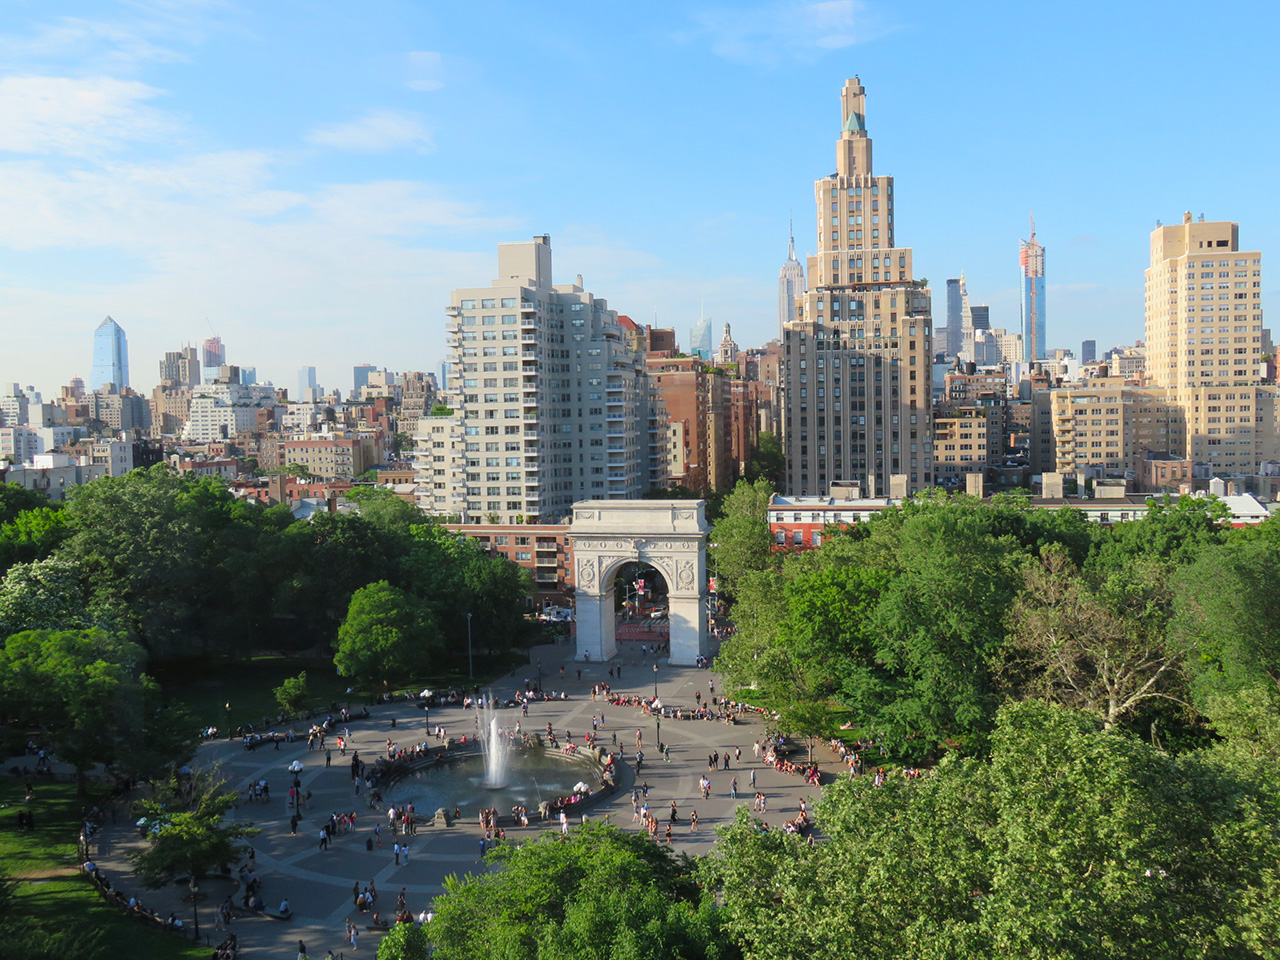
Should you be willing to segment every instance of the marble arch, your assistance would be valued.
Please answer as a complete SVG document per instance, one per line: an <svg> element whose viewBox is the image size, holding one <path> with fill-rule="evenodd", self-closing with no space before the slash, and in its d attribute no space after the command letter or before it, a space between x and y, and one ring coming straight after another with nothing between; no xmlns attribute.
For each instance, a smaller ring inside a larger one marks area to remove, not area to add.
<svg viewBox="0 0 1280 960"><path fill-rule="evenodd" d="M569 537L574 560L576 611L576 659L602 661L616 656L614 576L620 565L633 560L650 564L662 574L669 589L670 663L692 666L698 657L708 655L706 608L708 585L706 551L710 526L705 518L705 501L679 500L594 500L575 503Z"/></svg>

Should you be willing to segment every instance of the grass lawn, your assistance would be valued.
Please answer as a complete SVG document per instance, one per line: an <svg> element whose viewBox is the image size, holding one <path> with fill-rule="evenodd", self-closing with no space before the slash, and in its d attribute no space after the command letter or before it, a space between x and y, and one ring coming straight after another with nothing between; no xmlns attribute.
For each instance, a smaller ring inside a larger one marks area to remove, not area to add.
<svg viewBox="0 0 1280 960"><path fill-rule="evenodd" d="M352 682L336 675L331 659L309 660L281 657L259 657L246 660L227 661L207 660L154 665L151 671L169 695L183 702L203 726L215 726L225 733L227 726L226 704L231 703L231 728L251 722L257 727L264 716L275 717L281 711L272 691L285 680L306 669L313 711L327 712L330 704L349 705L355 709L370 702L369 693L363 690L347 692ZM394 692L486 686L510 674L513 667L522 678L523 655L518 653L509 659L476 656L476 680L468 680L465 663L459 669L430 676L406 677L390 689Z"/></svg>
<svg viewBox="0 0 1280 960"><path fill-rule="evenodd" d="M20 778L5 777L0 783L0 874L16 883L13 911L23 918L24 926L37 931L54 931L67 928L101 931L102 943L101 958L127 957L131 960L197 960L208 956L208 947L143 928L138 921L128 919L101 900L88 881L79 874L75 843L86 802L76 798L74 783L37 782L37 801L30 807L36 818L36 830L21 833L16 830L16 812L23 804L24 784ZM58 960L81 960L77 957L62 957Z"/></svg>

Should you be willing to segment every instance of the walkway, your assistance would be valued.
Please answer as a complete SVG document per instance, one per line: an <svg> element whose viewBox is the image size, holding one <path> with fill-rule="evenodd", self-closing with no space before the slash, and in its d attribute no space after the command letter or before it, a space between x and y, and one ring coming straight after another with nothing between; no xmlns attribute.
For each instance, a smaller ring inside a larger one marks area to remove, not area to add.
<svg viewBox="0 0 1280 960"><path fill-rule="evenodd" d="M352 886L377 883L379 913L393 917L398 891L405 888L408 908L418 915L442 891L445 876L481 871L476 805L463 806L463 820L451 827L419 826L409 865L395 866L385 819L352 790L348 760L334 751L332 768L325 768L323 751L308 751L305 739L246 753L238 742L216 741L202 746L195 762L202 766L218 763L234 788L265 777L271 788L270 802L241 804L240 813L263 831L253 841L263 898L272 910L287 896L295 915L287 922L257 917L236 919L233 925L245 957L294 957L301 938L314 958L352 952L343 935L347 917L360 926L358 955L376 951L376 938L353 905ZM605 713L604 742L615 731L628 768L633 764L636 729L642 729L646 758L640 778L649 784L649 804L664 829L671 799L677 800L681 820L672 837L681 851L697 854L711 848L715 827L733 819L736 806L751 803L750 769L769 800L766 819L774 828L797 814L799 798L817 799L817 791L796 776L779 773L756 762L751 745L767 733L758 717L733 725L708 721L663 721L662 739L671 745L671 763L663 763L656 750L655 721L634 708L616 708L590 699L593 683L610 683L616 693L653 696L652 660L640 663L637 650L625 650L621 679L609 679L608 669L620 663L574 663L569 645L536 647L533 662L542 661L545 689L567 691L570 700L532 704L524 728L539 731L550 721L557 732L589 730L592 714ZM124 854L141 842L133 826L122 822L104 828L93 858L126 894L134 892L164 917L171 909L190 924L190 903L182 904L176 887L157 893L134 887ZM422 714L410 703L373 707L371 719L352 724L349 747L370 763L384 752L387 737L404 744L431 739L423 728ZM659 694L666 706L694 707L696 691L709 700L710 671L662 664L658 674ZM302 785L313 792L312 804L295 837L290 835L286 767L296 759L303 761ZM614 796L589 809L593 821L609 816L615 825L633 830L629 768ZM328 851L319 850L317 835L323 817L354 810L359 813L357 832L336 838ZM442 724L456 737L472 729L472 715L458 707L435 707L430 710L430 725ZM698 779L708 772L708 754L732 752L741 749L741 762L711 774L712 799L701 800ZM201 902L201 932L216 944L223 934L213 931L213 898ZM525 679L523 670L493 686L497 696L510 697ZM383 848L367 853L364 844L377 822L383 826ZM533 820L528 830L508 829L508 843L537 833L541 826ZM690 834L688 814L696 808L700 821L698 833ZM739 779L739 800L730 799L730 779ZM823 750L824 770L838 769Z"/></svg>

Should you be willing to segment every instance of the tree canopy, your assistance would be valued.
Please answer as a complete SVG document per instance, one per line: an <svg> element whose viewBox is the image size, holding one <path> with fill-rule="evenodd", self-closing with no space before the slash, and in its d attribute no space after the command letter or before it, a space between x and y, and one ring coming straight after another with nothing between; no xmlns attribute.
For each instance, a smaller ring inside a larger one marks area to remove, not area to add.
<svg viewBox="0 0 1280 960"><path fill-rule="evenodd" d="M602 824L588 823L565 839L548 833L518 846L500 845L486 857L498 869L475 877L445 879L446 895L438 900L429 932L439 960L604 960L618 957L633 960L731 960L741 955L725 935L712 898L695 883L692 863L642 836Z"/></svg>

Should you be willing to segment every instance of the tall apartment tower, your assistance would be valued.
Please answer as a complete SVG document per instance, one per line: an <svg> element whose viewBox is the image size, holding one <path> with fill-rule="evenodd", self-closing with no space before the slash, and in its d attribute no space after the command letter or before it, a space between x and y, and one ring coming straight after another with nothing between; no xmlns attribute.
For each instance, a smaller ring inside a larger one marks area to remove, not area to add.
<svg viewBox="0 0 1280 960"><path fill-rule="evenodd" d="M1185 417L1185 434L1171 452L1210 465L1215 473L1256 472L1260 461L1280 457L1276 419L1276 386L1265 382L1264 356L1269 350L1269 334L1263 327L1261 253L1240 250L1238 223L1194 221L1189 211L1178 225L1157 227L1151 234L1150 266L1146 272L1146 373L1154 385L1167 387Z"/></svg>
<svg viewBox="0 0 1280 960"><path fill-rule="evenodd" d="M872 143L865 125L865 91L857 77L847 81L841 93L842 127L837 146L837 173L815 181L818 252L807 260L808 287L801 317L784 328L784 426L788 492L797 495L825 494L833 481L859 481L880 495L916 491L932 485L931 412L931 296L928 288L913 279L912 249L895 245L893 177L873 174Z"/></svg>
<svg viewBox="0 0 1280 960"><path fill-rule="evenodd" d="M629 343L616 312L580 284L553 284L550 238L544 235L527 242L498 244L498 277L487 287L454 289L447 312L453 364L450 379L457 433L439 422L441 437L428 441L441 453L419 458L420 483L433 492L431 501L419 500L425 508L463 514L463 520L514 523L520 520L554 522L568 516L577 499L636 499L649 489L652 451L663 451L662 443L651 443L650 432L659 428L651 410L656 401L645 369L643 348ZM461 450L450 456L449 438L461 434ZM432 420L419 421L420 450Z"/></svg>
<svg viewBox="0 0 1280 960"><path fill-rule="evenodd" d="M963 344L962 305L961 291L963 281L958 278L946 279L946 304L947 314L946 337L944 349L948 357L958 357Z"/></svg>
<svg viewBox="0 0 1280 960"><path fill-rule="evenodd" d="M1025 361L1029 363L1033 360L1046 358L1045 297L1045 274L1044 247L1036 239L1034 219L1032 217L1030 238L1020 242L1020 262L1022 273L1022 312Z"/></svg>
<svg viewBox="0 0 1280 960"><path fill-rule="evenodd" d="M779 331L783 329L786 323L798 319L797 310L803 299L805 290L804 268L795 255L794 231L793 227L789 238L788 257L780 270L778 299Z"/></svg>
<svg viewBox="0 0 1280 960"><path fill-rule="evenodd" d="M1095 362L1097 357L1097 347L1095 339L1082 340L1080 361L1081 365Z"/></svg>
<svg viewBox="0 0 1280 960"><path fill-rule="evenodd" d="M91 390L96 391L108 383L113 384L119 390L129 386L129 369L127 339L124 331L115 320L108 315L94 331L93 361L91 375Z"/></svg>
<svg viewBox="0 0 1280 960"><path fill-rule="evenodd" d="M160 379L162 384L167 382L175 386L186 387L193 387L201 385L201 374L199 354L195 347L189 346L176 351L166 352L160 364Z"/></svg>
<svg viewBox="0 0 1280 960"><path fill-rule="evenodd" d="M211 383L218 377L220 369L226 362L226 349L221 338L215 335L204 340L202 344L202 379L204 383Z"/></svg>

